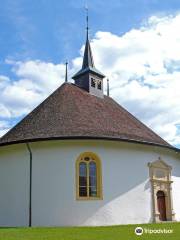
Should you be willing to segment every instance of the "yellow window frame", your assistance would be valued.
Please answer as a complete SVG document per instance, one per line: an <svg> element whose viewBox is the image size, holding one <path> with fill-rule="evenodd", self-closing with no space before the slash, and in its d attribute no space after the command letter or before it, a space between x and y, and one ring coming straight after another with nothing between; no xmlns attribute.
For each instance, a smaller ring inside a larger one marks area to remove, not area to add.
<svg viewBox="0 0 180 240"><path fill-rule="evenodd" d="M76 199L79 200L101 200L103 199L102 192L102 176L101 161L98 155L92 152L85 152L80 154L76 161ZM84 160L85 157L90 157L88 158L93 159L88 162L94 161L96 163L97 179L97 195L98 196L94 197L89 196L89 169L87 166L87 196L84 197L80 196L79 195L79 164L83 162L85 162L87 165L87 161Z"/></svg>

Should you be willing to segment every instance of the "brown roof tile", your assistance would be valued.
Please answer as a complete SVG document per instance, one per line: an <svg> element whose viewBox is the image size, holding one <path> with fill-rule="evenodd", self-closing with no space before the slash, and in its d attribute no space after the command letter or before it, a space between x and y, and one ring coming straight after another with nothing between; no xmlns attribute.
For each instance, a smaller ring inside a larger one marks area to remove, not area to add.
<svg viewBox="0 0 180 240"><path fill-rule="evenodd" d="M146 143L171 147L170 145L142 123L117 103L111 98L106 96L102 99L92 95L76 86L73 84L65 83L60 87L43 102L7 133L0 140L0 145L10 144L20 142L24 142L49 139L64 138L89 138L112 139L142 142Z"/></svg>

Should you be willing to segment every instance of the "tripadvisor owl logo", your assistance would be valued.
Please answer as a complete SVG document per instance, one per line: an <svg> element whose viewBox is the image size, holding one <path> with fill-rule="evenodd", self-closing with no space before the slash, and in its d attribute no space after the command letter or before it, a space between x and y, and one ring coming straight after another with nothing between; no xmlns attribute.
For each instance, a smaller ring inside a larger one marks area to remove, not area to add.
<svg viewBox="0 0 180 240"><path fill-rule="evenodd" d="M143 228L139 227L136 227L135 230L135 234L138 235L142 235L143 233Z"/></svg>
<svg viewBox="0 0 180 240"><path fill-rule="evenodd" d="M167 229L163 228L163 229L160 228L156 229L144 228L140 227L136 227L135 230L135 234L141 236L139 235L146 234L173 234L174 230L173 232L173 229Z"/></svg>

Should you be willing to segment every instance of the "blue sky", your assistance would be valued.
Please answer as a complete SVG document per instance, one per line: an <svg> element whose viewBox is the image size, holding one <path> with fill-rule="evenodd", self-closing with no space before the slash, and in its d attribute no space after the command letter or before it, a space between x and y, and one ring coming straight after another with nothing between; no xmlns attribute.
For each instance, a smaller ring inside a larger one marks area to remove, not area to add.
<svg viewBox="0 0 180 240"><path fill-rule="evenodd" d="M164 48L159 53L163 57L157 61L157 65L153 67L153 59L144 57L155 55L155 48L147 49L148 43L148 36L154 40L159 33L159 37L162 31L165 36L161 41L165 43L167 38L165 34L169 31L177 40L175 44L179 44L178 36L174 31L175 27L179 20L180 0L138 0L130 1L106 0L102 1L92 0L87 2L89 7L90 29L93 51L97 65L111 78L111 93L114 98L149 126L174 145L180 146L179 128L180 124L180 117L176 112L180 110L175 103L165 102L162 99L165 93L163 92L164 86L172 92L173 86L169 83L174 81L174 86L179 86L178 77L180 59L175 55L174 50L163 55ZM1 0L0 23L0 93L2 97L0 109L0 130L3 134L42 100L63 81L63 64L67 58L70 64L70 73L77 70L81 66L82 48L85 38L85 12L84 8L86 1L44 0ZM137 74L132 70L131 59L138 58ZM156 103L157 107L153 107L153 99L158 99L161 104ZM131 93L132 97L128 99L125 93ZM153 114L146 114L150 107ZM154 88L160 88L159 96ZM175 100L180 100L178 92ZM133 89L140 91L135 95ZM157 44L162 45L157 37ZM144 97L140 100L139 93ZM161 62L165 66L162 70ZM161 81L166 78L166 83ZM164 122L164 117L169 120ZM165 123L167 127L165 131L164 127ZM111 65L115 66L113 71ZM131 73L128 73L128 66ZM46 68L46 75L43 73ZM117 96L122 92L121 97ZM169 94L169 99L173 98ZM27 97L27 101L22 100Z"/></svg>
<svg viewBox="0 0 180 240"><path fill-rule="evenodd" d="M0 58L2 64L6 56L17 60L38 59L46 61L51 61L57 63L62 60L74 58L76 55L84 40L85 26L85 10L84 12L85 1L77 0L78 1L52 0L42 0L38 1L32 0L6 0L1 1L0 24L1 33L0 42L1 53ZM95 0L91 0L88 4L90 11L90 19L91 35L100 30L103 31L109 31L112 33L120 35L128 31L132 28L139 26L143 20L152 15L163 15L176 12L180 9L180 2L177 0L136 0L132 1L120 0L122 1L114 0L110 1L106 0L101 1Z"/></svg>

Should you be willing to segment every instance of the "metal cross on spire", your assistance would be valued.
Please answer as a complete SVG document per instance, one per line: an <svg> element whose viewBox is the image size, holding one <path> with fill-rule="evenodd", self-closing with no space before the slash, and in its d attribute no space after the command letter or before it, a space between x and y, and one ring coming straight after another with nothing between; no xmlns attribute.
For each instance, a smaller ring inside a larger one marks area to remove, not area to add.
<svg viewBox="0 0 180 240"><path fill-rule="evenodd" d="M83 61L82 69L88 68L90 67L94 67L94 63L92 54L90 45L89 36L88 37L89 31L89 20L88 9L87 4L85 8L86 12L86 25L87 23L86 28L87 32L86 41L84 54Z"/></svg>

